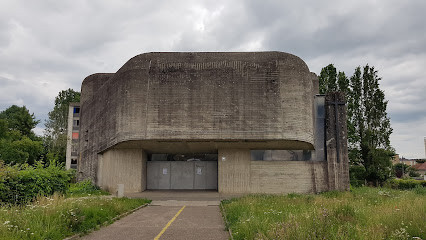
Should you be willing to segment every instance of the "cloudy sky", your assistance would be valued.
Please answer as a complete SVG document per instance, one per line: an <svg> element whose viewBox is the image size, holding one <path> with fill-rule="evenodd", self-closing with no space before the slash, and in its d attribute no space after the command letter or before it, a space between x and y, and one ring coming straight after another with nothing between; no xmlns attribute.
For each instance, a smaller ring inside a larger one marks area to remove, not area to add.
<svg viewBox="0 0 426 240"><path fill-rule="evenodd" d="M14 104L27 106L41 122L35 131L41 135L47 114L53 107L54 99L58 92L70 88L80 91L80 84L85 77L96 72L115 72L130 58L140 53L156 51L276 51L289 52L302 58L313 72L319 74L322 67L334 62L337 69L351 76L355 66L369 64L375 67L382 78L381 85L389 101L388 110L394 132L391 137L391 143L399 154L408 158L425 158L423 139L426 134L426 80L423 72L426 68L426 0L371 0L343 1L339 0L261 1L222 0L208 1L182 0L178 1L82 0L59 1L53 0L28 1L18 0L0 0L0 111Z"/></svg>

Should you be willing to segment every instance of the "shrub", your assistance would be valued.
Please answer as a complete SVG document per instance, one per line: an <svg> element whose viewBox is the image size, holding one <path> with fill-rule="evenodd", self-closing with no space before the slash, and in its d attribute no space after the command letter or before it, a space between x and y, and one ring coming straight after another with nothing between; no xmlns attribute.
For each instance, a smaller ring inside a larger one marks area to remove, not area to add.
<svg viewBox="0 0 426 240"><path fill-rule="evenodd" d="M94 195L109 195L109 193L100 189L98 186L94 185L89 179L76 183L71 184L67 192L67 196L70 197L78 197Z"/></svg>
<svg viewBox="0 0 426 240"><path fill-rule="evenodd" d="M395 189L399 189L403 190L408 189L413 189L417 187L426 187L426 181L424 180L405 179L391 179L386 182L384 186L387 187Z"/></svg>
<svg viewBox="0 0 426 240"><path fill-rule="evenodd" d="M349 170L350 174L350 182L351 186L358 187L363 186L365 182L366 172L365 168L363 166L357 165L351 165Z"/></svg>
<svg viewBox="0 0 426 240"><path fill-rule="evenodd" d="M53 161L46 167L39 161L35 166L30 166L27 164L11 166L6 166L0 163L0 202L16 204L23 204L33 200L39 195L46 196L52 195L55 192L65 193L69 186L69 182L72 177L72 172L64 169L62 165Z"/></svg>
<svg viewBox="0 0 426 240"><path fill-rule="evenodd" d="M409 167L409 176L412 177L420 177L420 173L416 170L418 169L412 168L414 167Z"/></svg>

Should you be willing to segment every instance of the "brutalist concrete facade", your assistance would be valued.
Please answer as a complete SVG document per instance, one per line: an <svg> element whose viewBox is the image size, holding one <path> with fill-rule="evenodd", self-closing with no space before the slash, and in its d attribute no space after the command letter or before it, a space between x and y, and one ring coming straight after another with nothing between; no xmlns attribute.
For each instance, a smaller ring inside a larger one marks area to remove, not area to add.
<svg viewBox="0 0 426 240"><path fill-rule="evenodd" d="M91 179L100 186L114 193L117 184L124 184L126 192L145 191L147 184L147 164L150 154L161 153L217 153L217 190L221 192L238 193L265 192L283 193L288 192L317 192L326 190L347 189L349 185L346 137L345 104L335 104L332 110L327 105L335 100L344 101L339 93L331 94L325 98L326 124L322 134L318 134L318 125L315 106L315 97L318 92L318 79L301 59L291 54L279 52L211 53L207 52L189 53L166 52L141 54L131 59L115 73L92 74L83 81L81 90L80 137L81 160L78 166L79 179ZM318 153L306 161L252 161L249 151L257 149L274 150L304 150ZM332 124L337 119L338 124Z"/></svg>

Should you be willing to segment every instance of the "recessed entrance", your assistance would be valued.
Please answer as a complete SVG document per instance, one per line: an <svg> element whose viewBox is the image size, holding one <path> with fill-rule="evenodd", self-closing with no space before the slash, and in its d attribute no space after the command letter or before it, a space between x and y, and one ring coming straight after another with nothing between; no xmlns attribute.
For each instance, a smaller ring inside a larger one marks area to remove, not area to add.
<svg viewBox="0 0 426 240"><path fill-rule="evenodd" d="M153 190L156 189L176 189L217 190L217 178L218 174L217 161L217 154L150 154L147 163L147 189Z"/></svg>

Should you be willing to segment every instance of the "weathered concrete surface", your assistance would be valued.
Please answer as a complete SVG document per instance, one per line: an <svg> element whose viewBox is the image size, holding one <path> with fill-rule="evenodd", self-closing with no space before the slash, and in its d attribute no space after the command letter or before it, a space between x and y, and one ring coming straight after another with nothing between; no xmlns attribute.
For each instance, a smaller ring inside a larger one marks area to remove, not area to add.
<svg viewBox="0 0 426 240"><path fill-rule="evenodd" d="M324 172L325 162L307 161L251 161L250 184L251 193L314 193L323 191L327 189Z"/></svg>
<svg viewBox="0 0 426 240"><path fill-rule="evenodd" d="M146 154L140 149L111 149L101 154L98 158L97 185L114 194L117 189L117 184L124 184L124 192L139 192L145 190L146 172Z"/></svg>
<svg viewBox="0 0 426 240"><path fill-rule="evenodd" d="M179 216L166 231L160 239L168 240L166 239L174 240L178 239L187 240L194 240L205 239L212 240L229 239L229 235L225 228L223 220L219 210L219 206L196 207L192 207L190 206L185 208Z"/></svg>
<svg viewBox="0 0 426 240"><path fill-rule="evenodd" d="M249 149L219 149L218 160L218 191L222 193L250 193L250 176L251 158Z"/></svg>
<svg viewBox="0 0 426 240"><path fill-rule="evenodd" d="M326 114L325 125L325 137L326 145L328 190L349 190L349 164L347 140L347 124L345 98L344 93L340 92L326 94L325 105Z"/></svg>
<svg viewBox="0 0 426 240"><path fill-rule="evenodd" d="M328 105L334 101L345 101L342 95L332 93L326 97L326 116L315 116L314 97L318 92L318 79L300 58L290 54L279 52L248 52L243 53L149 53L139 55L131 59L115 74L95 74L86 78L82 83L80 144L81 158L79 166L79 180L89 178L113 192L117 184L124 182L126 191L142 191L146 189L146 153L218 153L218 192L223 193L259 193L318 192L326 190L349 189L345 105L339 105L336 119L334 106ZM302 162L281 161L273 162L255 162L250 158L250 149L313 150L324 150L317 158ZM321 141L325 121L326 144Z"/></svg>
<svg viewBox="0 0 426 240"><path fill-rule="evenodd" d="M138 141L141 148L147 150L144 146L145 141L207 141L211 152L216 141L269 141L272 146L274 141L279 141L276 147L294 149L313 149L313 99L316 86L315 78L301 59L291 54L279 52L213 53L149 53L139 55L131 59L115 74L97 74L89 76L83 81L81 101L81 155L83 164L79 165L80 178L96 178L97 154L115 145L129 141Z"/></svg>
<svg viewBox="0 0 426 240"><path fill-rule="evenodd" d="M88 240L129 239L154 239L181 208L183 206L148 206L137 211L117 221L111 225L103 228L88 235L82 238ZM187 206L163 234L159 239L229 239L228 233L225 229L224 223L218 206Z"/></svg>
<svg viewBox="0 0 426 240"><path fill-rule="evenodd" d="M126 197L133 198L143 198L152 200L151 206L209 206L219 206L221 200L228 199L229 196L220 195L219 192L211 190L173 190L147 190L147 191L136 193L130 193L126 194Z"/></svg>
<svg viewBox="0 0 426 240"><path fill-rule="evenodd" d="M144 198L149 199L154 201L159 200L165 201L169 200L182 201L195 201L193 200L202 201L215 201L220 199L220 195L217 191L211 190L147 190L147 191L135 193L126 193L126 197L133 198Z"/></svg>
<svg viewBox="0 0 426 240"><path fill-rule="evenodd" d="M228 199L229 196L220 195L219 192L212 190L154 190L147 190L147 191L136 193L127 193L125 197L134 198L143 198L152 200L151 206L214 206L219 206L221 200Z"/></svg>
<svg viewBox="0 0 426 240"><path fill-rule="evenodd" d="M252 161L250 155L250 149L219 149L218 191L222 193L314 193L328 190L328 185L325 172L326 162L322 161Z"/></svg>

